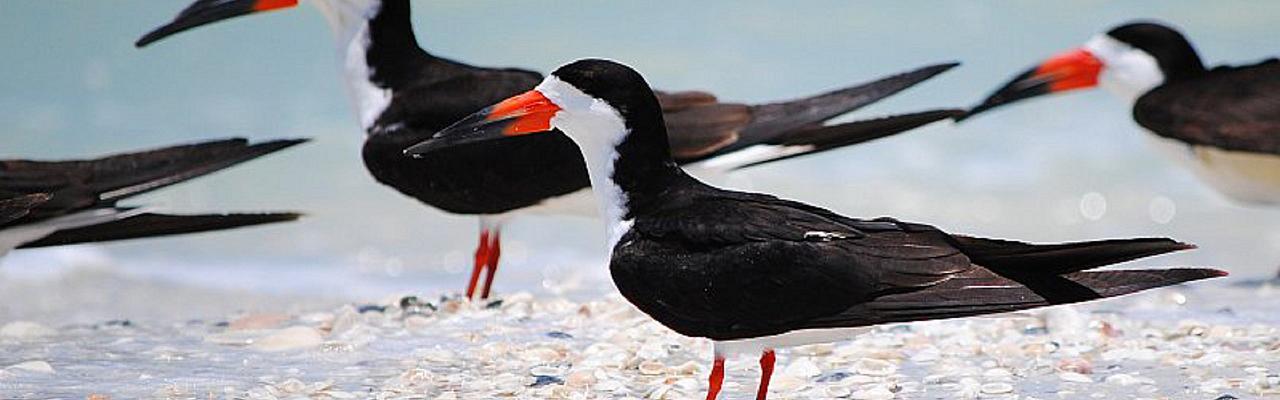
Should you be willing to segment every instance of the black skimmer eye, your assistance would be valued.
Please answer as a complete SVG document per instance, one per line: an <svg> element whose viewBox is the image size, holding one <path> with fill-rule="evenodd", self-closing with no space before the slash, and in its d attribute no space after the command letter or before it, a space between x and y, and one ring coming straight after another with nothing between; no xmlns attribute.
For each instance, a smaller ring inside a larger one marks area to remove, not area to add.
<svg viewBox="0 0 1280 400"><path fill-rule="evenodd" d="M1053 56L1034 67L1020 74L989 96L980 104L972 109L957 121L997 107L1023 100L1051 93L1056 93L1097 86L1099 76L1105 64L1096 56L1084 48L1076 48Z"/></svg>
<svg viewBox="0 0 1280 400"><path fill-rule="evenodd" d="M235 17L259 12L292 7L298 5L298 0L198 0L180 12L173 21L146 34L134 44L139 48L164 38L183 31L204 25Z"/></svg>
<svg viewBox="0 0 1280 400"><path fill-rule="evenodd" d="M405 149L405 154L417 157L434 150L463 144L550 131L552 118L562 109L538 90L531 90L502 101L494 105L481 110L453 124L436 134L430 139Z"/></svg>

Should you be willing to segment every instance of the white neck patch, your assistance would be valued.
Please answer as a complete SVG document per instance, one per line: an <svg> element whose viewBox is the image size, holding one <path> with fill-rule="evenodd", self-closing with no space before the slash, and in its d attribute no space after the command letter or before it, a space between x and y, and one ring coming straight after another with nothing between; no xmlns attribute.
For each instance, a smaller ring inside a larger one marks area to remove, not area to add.
<svg viewBox="0 0 1280 400"><path fill-rule="evenodd" d="M583 155L597 203L606 224L609 249L613 249L624 234L629 231L633 221L623 220L628 211L625 196L620 187L613 179L615 163L619 155L616 147L630 134L621 116L616 109L603 101L588 95L572 85L564 82L553 75L549 75L535 88L561 109L551 121L551 125L561 130L578 145Z"/></svg>
<svg viewBox="0 0 1280 400"><path fill-rule="evenodd" d="M1103 62L1104 66L1099 77L1100 86L1132 104L1139 97L1164 82L1164 76L1156 59L1146 52L1119 41L1105 34L1098 34L1088 41L1083 48Z"/></svg>
<svg viewBox="0 0 1280 400"><path fill-rule="evenodd" d="M371 81L373 72L368 64L367 53L371 42L369 34L369 22L377 13L381 5L378 0L312 0L325 16L335 37L339 57L341 61L348 90L362 127L368 133L377 120L390 104L392 96L391 90L379 87Z"/></svg>

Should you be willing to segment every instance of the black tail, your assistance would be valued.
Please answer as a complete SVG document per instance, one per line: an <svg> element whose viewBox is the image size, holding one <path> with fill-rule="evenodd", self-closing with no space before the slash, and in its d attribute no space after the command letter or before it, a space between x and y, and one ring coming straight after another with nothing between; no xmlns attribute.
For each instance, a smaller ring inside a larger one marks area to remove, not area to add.
<svg viewBox="0 0 1280 400"><path fill-rule="evenodd" d="M101 192L100 199L104 201L112 201L152 191L214 172L308 141L308 139L287 139L251 144L245 139L238 138L218 141L172 147L144 152L119 155L92 161L94 168L104 170L109 174L93 184Z"/></svg>
<svg viewBox="0 0 1280 400"><path fill-rule="evenodd" d="M148 213L106 223L84 227L58 231L37 241L24 244L19 248L33 248L81 243L110 241L221 230L279 222L293 221L299 218L301 214L293 213L219 214L187 215L173 215Z"/></svg>
<svg viewBox="0 0 1280 400"><path fill-rule="evenodd" d="M763 154L758 158L731 168L739 169L821 152L837 148L866 142L894 135L934 122L954 117L964 111L957 109L940 109L852 122L815 128L792 133L768 144L783 146L780 151L772 155Z"/></svg>
<svg viewBox="0 0 1280 400"><path fill-rule="evenodd" d="M833 118L850 112L902 91L959 65L956 61L924 67L859 85L796 100L751 106L752 122L741 131L739 142L731 147L742 148L757 144L776 141L778 137L800 129L816 127Z"/></svg>
<svg viewBox="0 0 1280 400"><path fill-rule="evenodd" d="M243 137L221 140L113 155L90 160L54 161L6 160L0 172L0 188L8 191L45 192L54 194L52 202L60 203L79 199L65 199L69 189L77 194L95 195L98 203L110 204L124 198L144 193L208 174L307 141L303 139L276 140L252 145Z"/></svg>
<svg viewBox="0 0 1280 400"><path fill-rule="evenodd" d="M1178 242L1165 238L1146 238L1109 240L1043 245L1011 241L970 237L954 235L956 244L974 263L1003 274L1059 275L1171 252L1194 249L1194 245Z"/></svg>
<svg viewBox="0 0 1280 400"><path fill-rule="evenodd" d="M1224 271L1194 268L1189 269L1087 271L1051 276L1057 280L1038 281L1036 287L1026 286L1015 280L979 269L965 276L956 277L935 286L913 292L885 295L857 306L837 315L813 321L805 328L849 327L888 323L954 318L1019 311L1033 308L1121 296L1146 290L1198 280L1226 276Z"/></svg>

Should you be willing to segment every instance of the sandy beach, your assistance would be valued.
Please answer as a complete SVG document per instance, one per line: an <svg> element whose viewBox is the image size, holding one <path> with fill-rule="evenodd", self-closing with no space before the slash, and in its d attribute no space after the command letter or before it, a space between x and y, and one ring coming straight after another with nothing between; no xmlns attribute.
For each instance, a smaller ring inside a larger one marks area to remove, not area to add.
<svg viewBox="0 0 1280 400"><path fill-rule="evenodd" d="M657 324L615 295L588 301L572 301L547 295L509 293L484 303L437 295L396 295L377 300L342 304L323 299L242 297L231 303L256 312L199 308L219 295L237 296L206 289L178 295L190 288L137 281L90 269L2 295L9 309L44 304L41 312L65 321L72 312L91 319L93 305L73 293L92 295L90 288L111 284L135 302L161 305L136 309L138 319L109 319L72 324L16 319L0 327L0 397L7 399L85 398L244 399L474 399L478 398L579 399L694 399L705 394L711 349L709 341L681 337ZM1274 312L1280 286L1258 281L1176 287L1109 301L1022 314L882 326L843 342L782 350L771 393L775 398L924 399L971 398L1031 399L1122 398L1180 399L1280 398L1280 315ZM729 359L724 399L748 398L754 393L758 370L754 359ZM43 288L71 294L59 306L32 294ZM216 318L181 318L182 309Z"/></svg>

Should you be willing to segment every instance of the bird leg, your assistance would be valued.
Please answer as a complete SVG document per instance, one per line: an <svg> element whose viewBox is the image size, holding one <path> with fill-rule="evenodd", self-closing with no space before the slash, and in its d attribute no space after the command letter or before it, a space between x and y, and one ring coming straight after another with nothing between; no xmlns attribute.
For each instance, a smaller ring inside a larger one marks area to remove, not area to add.
<svg viewBox="0 0 1280 400"><path fill-rule="evenodd" d="M706 400L716 400L722 386L724 377L724 365L725 361L724 357L719 354L716 354L713 364L713 368L709 377L709 388Z"/></svg>
<svg viewBox="0 0 1280 400"><path fill-rule="evenodd" d="M768 388L774 368L775 360L775 352L771 349L766 349L762 354L760 359L761 375L760 383L757 395L757 400L765 400L767 397Z"/></svg>
<svg viewBox="0 0 1280 400"><path fill-rule="evenodd" d="M501 252L500 239L500 228L495 227L492 231L490 238L488 259L486 263L486 267L488 271L481 293L481 299L487 299L491 291L491 286L495 276Z"/></svg>
<svg viewBox="0 0 1280 400"><path fill-rule="evenodd" d="M478 280L480 275L488 261L490 252L489 245L489 229L486 227L482 227L480 232L479 243L475 255L473 270L466 291L466 296L469 300L473 298Z"/></svg>

